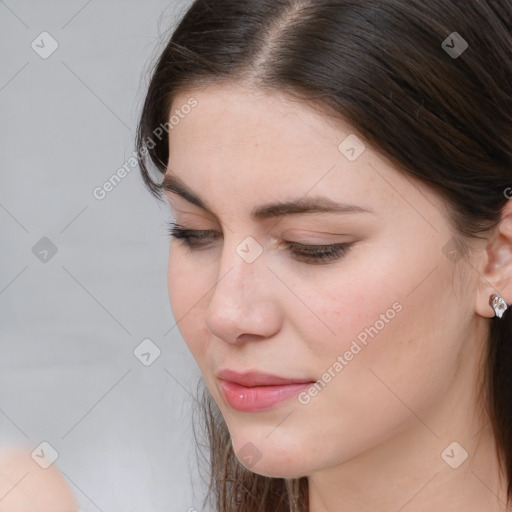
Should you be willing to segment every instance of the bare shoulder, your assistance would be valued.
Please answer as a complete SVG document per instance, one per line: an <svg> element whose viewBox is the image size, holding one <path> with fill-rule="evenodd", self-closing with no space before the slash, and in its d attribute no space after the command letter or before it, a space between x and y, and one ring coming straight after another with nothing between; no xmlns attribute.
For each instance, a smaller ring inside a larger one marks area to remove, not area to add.
<svg viewBox="0 0 512 512"><path fill-rule="evenodd" d="M55 512L78 512L79 508L75 498L69 486L55 464L51 464L45 469L46 464L38 464L28 448L12 448L0 447L0 512L34 512L51 510Z"/></svg>

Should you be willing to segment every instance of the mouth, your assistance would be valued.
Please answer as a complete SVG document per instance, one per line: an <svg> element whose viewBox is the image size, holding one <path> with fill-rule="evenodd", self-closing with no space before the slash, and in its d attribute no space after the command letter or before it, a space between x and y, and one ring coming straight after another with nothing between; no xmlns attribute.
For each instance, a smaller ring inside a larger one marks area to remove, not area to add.
<svg viewBox="0 0 512 512"><path fill-rule="evenodd" d="M315 381L310 379L283 377L257 371L237 372L227 369L218 372L216 376L218 378L223 395L229 405L236 410L243 412L257 412L271 409L296 395L311 386Z"/></svg>

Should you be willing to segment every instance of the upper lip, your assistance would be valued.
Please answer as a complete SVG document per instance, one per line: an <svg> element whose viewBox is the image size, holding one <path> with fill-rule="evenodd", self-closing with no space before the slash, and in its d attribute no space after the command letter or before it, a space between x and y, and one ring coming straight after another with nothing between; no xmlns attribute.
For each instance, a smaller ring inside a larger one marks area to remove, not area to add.
<svg viewBox="0 0 512 512"><path fill-rule="evenodd" d="M261 386L282 385L305 383L315 382L311 379L297 378L290 378L282 377L254 370L242 372L238 372L230 369L224 369L217 372L217 378L228 381L247 387Z"/></svg>

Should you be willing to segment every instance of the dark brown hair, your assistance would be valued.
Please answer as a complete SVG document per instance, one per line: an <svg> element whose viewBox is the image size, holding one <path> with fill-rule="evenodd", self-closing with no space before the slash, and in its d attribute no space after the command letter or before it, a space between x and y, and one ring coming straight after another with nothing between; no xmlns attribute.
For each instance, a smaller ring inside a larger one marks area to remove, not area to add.
<svg viewBox="0 0 512 512"><path fill-rule="evenodd" d="M153 69L138 129L137 146L142 177L152 193L161 199L161 187L151 172L165 173L168 157L169 114L176 94L223 81L253 84L267 91L285 93L321 110L324 114L348 121L369 143L407 175L414 176L438 192L445 201L453 225L454 243L461 257L467 256L469 239L486 237L498 224L507 198L505 192L512 184L512 0L196 0L186 12ZM205 389L204 406L210 450L210 497L216 510L224 512L308 511L307 478L291 480L263 477L243 468L234 455L227 428L209 393ZM508 477L507 498L512 497L512 316L509 309L501 320L489 320L489 338L482 388L498 448L498 454ZM445 41L452 47L456 31L469 45L461 55L449 54Z"/></svg>

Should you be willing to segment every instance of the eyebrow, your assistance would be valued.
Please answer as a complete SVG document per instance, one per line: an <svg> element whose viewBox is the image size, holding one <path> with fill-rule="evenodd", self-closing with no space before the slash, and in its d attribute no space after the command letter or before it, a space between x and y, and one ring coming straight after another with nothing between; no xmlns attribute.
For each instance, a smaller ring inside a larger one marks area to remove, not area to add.
<svg viewBox="0 0 512 512"><path fill-rule="evenodd" d="M313 213L338 213L342 214L365 213L374 213L373 211L356 205L336 202L326 197L304 197L302 198L266 204L253 208L251 214L254 219L260 220L289 215ZM178 176L166 173L162 182L161 187L164 191L176 194L189 202L206 211L214 215L207 206L203 199L190 189Z"/></svg>

